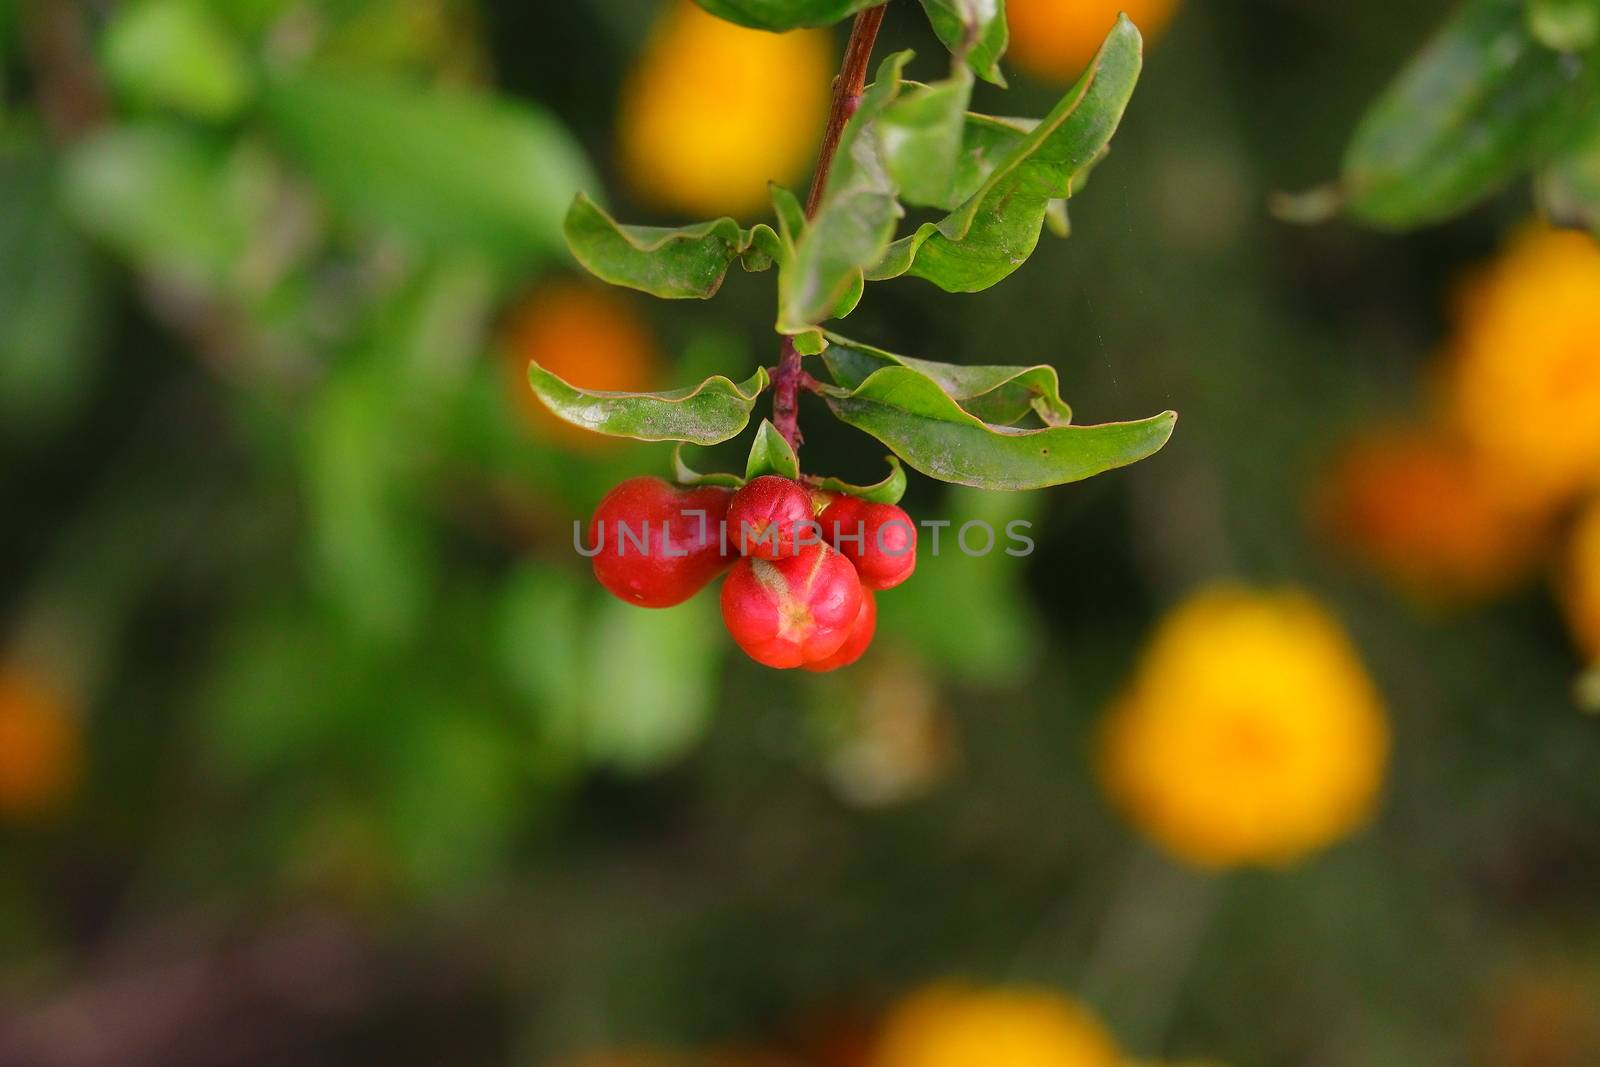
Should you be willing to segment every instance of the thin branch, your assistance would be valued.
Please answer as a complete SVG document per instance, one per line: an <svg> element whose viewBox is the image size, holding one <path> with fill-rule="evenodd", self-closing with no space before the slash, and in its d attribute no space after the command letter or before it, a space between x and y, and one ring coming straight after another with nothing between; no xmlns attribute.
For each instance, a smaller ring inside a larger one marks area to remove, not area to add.
<svg viewBox="0 0 1600 1067"><path fill-rule="evenodd" d="M855 17L840 73L834 80L832 105L805 207L806 218L813 218L821 202L845 126L859 106L873 49L886 9L881 5L861 12ZM810 377L802 368L802 358L790 338L781 343L779 364L773 375L773 424L780 434L797 452L804 439L798 426L798 392L802 387L810 388Z"/></svg>
<svg viewBox="0 0 1600 1067"><path fill-rule="evenodd" d="M872 51L886 11L886 6L882 5L858 13L854 22L840 73L834 81L832 106L804 210L808 219L814 217L820 204L844 128L858 108L864 88Z"/></svg>

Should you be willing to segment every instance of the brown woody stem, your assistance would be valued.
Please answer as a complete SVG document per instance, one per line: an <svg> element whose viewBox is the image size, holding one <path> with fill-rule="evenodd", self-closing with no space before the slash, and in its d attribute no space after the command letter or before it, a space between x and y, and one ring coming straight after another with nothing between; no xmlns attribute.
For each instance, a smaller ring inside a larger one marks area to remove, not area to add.
<svg viewBox="0 0 1600 1067"><path fill-rule="evenodd" d="M832 104L812 181L805 205L806 218L814 217L825 192L829 174L845 127L859 105L873 48L885 13L885 7L881 5L858 13L853 24L840 73L834 80ZM773 375L773 424L780 434L797 452L803 440L798 424L798 391L810 383L810 377L803 369L801 356L790 338L785 338L781 344L779 363Z"/></svg>

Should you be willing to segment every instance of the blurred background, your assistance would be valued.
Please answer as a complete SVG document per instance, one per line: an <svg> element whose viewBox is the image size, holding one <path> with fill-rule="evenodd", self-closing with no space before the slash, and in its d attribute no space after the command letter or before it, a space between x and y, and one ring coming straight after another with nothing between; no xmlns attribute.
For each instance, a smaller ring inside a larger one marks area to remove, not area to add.
<svg viewBox="0 0 1600 1067"><path fill-rule="evenodd" d="M771 276L736 274L712 301L663 303L585 279L564 252L559 220L579 188L630 222L761 219L767 179L805 186L843 29L773 36L729 27L676 0L0 0L0 1064L665 1063L831 1067L1070 1067L1139 1060L1246 1065L1600 1065L1600 724L1589 663L1600 659L1600 513L1583 514L1600 462L1600 249L1588 235L1540 230L1525 187L1448 224L1405 236L1275 221L1268 197L1328 180L1363 109L1450 7L1431 0L1129 0L1148 41L1146 72L1111 153L1072 207L1072 229L993 291L953 297L911 278L873 286L846 330L860 340L935 361L1054 364L1083 422L1181 412L1171 445L1137 467L1044 493L987 495L914 478L904 505L917 517L1034 522L1034 555L929 558L891 595L869 656L834 676L776 674L743 659L720 628L714 592L655 613L608 598L572 550L572 525L624 476L669 473L670 448L605 440L555 422L526 388L527 359L592 388L655 389L774 362ZM976 110L1042 116L1077 75L1118 4L1012 0L1011 89L979 86ZM882 476L882 447L805 405L806 468L861 482ZM879 49L917 48L912 76L937 77L947 60L917 4L890 7ZM738 467L741 444L694 456L700 469Z"/></svg>

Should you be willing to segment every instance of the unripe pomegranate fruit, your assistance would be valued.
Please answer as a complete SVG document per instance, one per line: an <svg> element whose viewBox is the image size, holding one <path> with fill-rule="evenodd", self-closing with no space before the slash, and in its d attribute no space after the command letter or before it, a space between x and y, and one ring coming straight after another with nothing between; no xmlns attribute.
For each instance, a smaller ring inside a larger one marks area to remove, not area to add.
<svg viewBox="0 0 1600 1067"><path fill-rule="evenodd" d="M799 483L777 475L762 475L750 481L735 493L728 509L729 537L743 555L771 560L795 555L805 540L819 541L823 539L815 522L811 493Z"/></svg>
<svg viewBox="0 0 1600 1067"><path fill-rule="evenodd" d="M892 588L907 579L916 568L916 527L907 513L896 505L868 502L853 496L841 494L823 511L820 520L824 538L855 565L864 586L879 590Z"/></svg>
<svg viewBox="0 0 1600 1067"><path fill-rule="evenodd" d="M791 668L822 661L838 652L853 632L860 613L863 590L853 565L828 545L806 545L795 555L775 560L745 558L737 562L723 585L721 599L723 618L730 635L751 658L771 668Z"/></svg>
<svg viewBox="0 0 1600 1067"><path fill-rule="evenodd" d="M849 665L860 659L872 642L876 626L876 602L872 590L863 587L860 609L848 637L835 653L820 660L803 664L806 670L816 672L829 672Z"/></svg>
<svg viewBox="0 0 1600 1067"><path fill-rule="evenodd" d="M598 549L592 560L595 576L606 589L625 601L644 607L669 607L688 599L724 570L733 557L731 550L725 553L721 529L732 494L727 488L709 487L682 489L655 477L635 477L618 484L599 504L590 522L588 550Z"/></svg>

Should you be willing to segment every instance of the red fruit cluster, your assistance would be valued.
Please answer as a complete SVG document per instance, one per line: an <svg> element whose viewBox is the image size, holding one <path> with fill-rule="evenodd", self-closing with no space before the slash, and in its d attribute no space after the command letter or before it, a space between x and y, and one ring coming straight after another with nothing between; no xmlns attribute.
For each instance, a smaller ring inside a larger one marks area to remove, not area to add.
<svg viewBox="0 0 1600 1067"><path fill-rule="evenodd" d="M915 568L916 528L907 514L896 506L810 490L799 482L771 474L755 478L736 492L718 488L679 489L657 478L633 478L616 487L599 506L590 525L590 545L599 548L592 561L598 581L615 595L644 607L666 607L686 600L732 563L721 597L723 619L734 641L755 660L770 667L830 671L857 661L871 643L876 624L875 592L904 582Z"/></svg>

